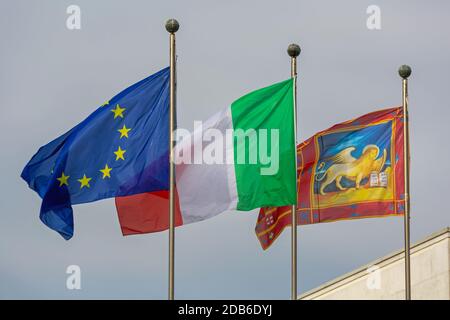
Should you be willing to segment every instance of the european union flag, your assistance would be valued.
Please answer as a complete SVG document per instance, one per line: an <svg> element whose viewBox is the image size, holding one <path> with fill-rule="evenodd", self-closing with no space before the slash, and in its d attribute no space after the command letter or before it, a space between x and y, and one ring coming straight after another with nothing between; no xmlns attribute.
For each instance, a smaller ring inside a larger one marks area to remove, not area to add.
<svg viewBox="0 0 450 320"><path fill-rule="evenodd" d="M73 236L74 227L72 205L90 202L106 198L116 197L169 189L169 158L168 154L169 142L169 68L166 68L133 85L106 102L82 122L63 135L39 149L23 170L21 177L27 182L30 188L37 192L42 199L40 218L45 225L58 232L67 240Z"/></svg>

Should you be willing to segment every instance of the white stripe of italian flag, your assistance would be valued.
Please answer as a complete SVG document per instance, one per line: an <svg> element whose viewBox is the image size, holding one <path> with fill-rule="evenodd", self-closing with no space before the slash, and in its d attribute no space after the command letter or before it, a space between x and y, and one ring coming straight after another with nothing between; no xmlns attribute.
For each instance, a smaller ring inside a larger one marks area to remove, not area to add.
<svg viewBox="0 0 450 320"><path fill-rule="evenodd" d="M229 107L213 116L201 125L196 127L192 133L180 136L175 149L177 201L176 222L177 226L207 219L228 210L239 210L246 211L262 207L275 207L296 204L296 179L293 90L294 80L290 79L285 81L254 91L238 99ZM168 228L168 190L115 199L123 234L145 233L164 230Z"/></svg>

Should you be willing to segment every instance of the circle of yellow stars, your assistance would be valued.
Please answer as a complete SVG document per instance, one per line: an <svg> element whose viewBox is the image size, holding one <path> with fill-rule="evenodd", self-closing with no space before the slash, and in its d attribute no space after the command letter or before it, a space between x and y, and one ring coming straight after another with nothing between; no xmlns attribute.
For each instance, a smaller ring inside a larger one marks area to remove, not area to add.
<svg viewBox="0 0 450 320"><path fill-rule="evenodd" d="M126 110L126 108L122 108L118 103L114 108L110 110L113 114L114 120L118 118L124 119L124 113ZM90 181L94 178L86 176L84 173L82 178L76 180L80 183L80 189L86 188L90 188ZM121 146L118 146L117 150L113 152L115 156L115 161L125 161L125 156L126 150L121 148ZM61 176L56 179L59 181L59 187L69 186L69 180L70 176L65 174L65 172L62 172ZM111 172L113 169L106 164L104 165L106 166L98 171L102 174L102 179L111 178ZM121 129L117 130L120 134L119 139L125 138L129 139L129 133L133 128L127 128L125 123ZM101 107L109 106L110 101L106 101Z"/></svg>

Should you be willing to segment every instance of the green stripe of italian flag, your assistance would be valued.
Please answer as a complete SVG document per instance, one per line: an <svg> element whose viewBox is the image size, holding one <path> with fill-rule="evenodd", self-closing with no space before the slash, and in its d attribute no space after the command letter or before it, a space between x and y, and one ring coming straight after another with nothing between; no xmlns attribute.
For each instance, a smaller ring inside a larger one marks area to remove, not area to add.
<svg viewBox="0 0 450 320"><path fill-rule="evenodd" d="M206 219L228 210L250 210L262 207L291 205L296 203L296 167L294 127L294 108L293 91L294 79L290 79L252 92L238 99L226 108L195 128L193 132L179 139L175 149L176 169L176 180L182 223L185 224Z"/></svg>

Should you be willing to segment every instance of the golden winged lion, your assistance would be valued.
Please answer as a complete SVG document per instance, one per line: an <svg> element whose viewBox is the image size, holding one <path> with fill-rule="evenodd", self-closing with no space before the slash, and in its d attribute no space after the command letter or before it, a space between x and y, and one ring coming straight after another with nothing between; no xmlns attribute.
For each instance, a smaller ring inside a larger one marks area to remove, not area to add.
<svg viewBox="0 0 450 320"><path fill-rule="evenodd" d="M356 189L360 188L362 180L367 177L373 172L379 173L382 169L385 163L387 155L386 149L383 150L383 156L378 159L380 151L378 146L372 144L365 146L361 155L357 160L350 154L357 149L354 147L348 147L331 157L324 160L333 162L328 169L320 175L316 175L316 181L321 181L320 194L325 195L324 189L335 180L337 188L342 191L347 190L341 184L341 180L343 177L355 182ZM318 167L319 170L325 166L325 162L321 162Z"/></svg>

